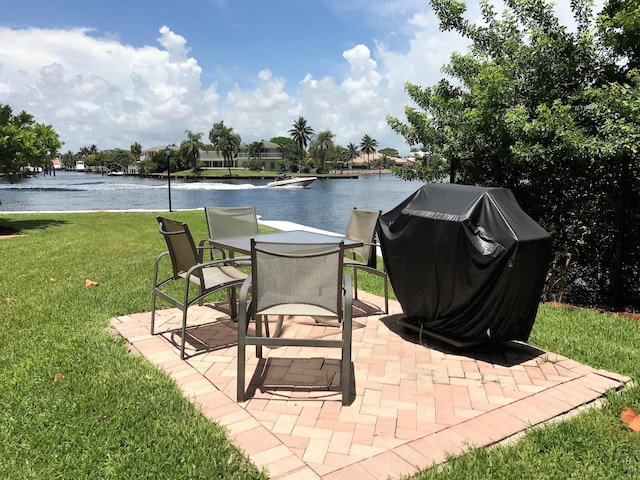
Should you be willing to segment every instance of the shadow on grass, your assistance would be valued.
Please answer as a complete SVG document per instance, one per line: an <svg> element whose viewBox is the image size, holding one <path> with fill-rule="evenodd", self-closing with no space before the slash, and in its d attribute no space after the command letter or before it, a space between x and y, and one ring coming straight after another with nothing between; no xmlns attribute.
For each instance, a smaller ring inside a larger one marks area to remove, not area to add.
<svg viewBox="0 0 640 480"><path fill-rule="evenodd" d="M8 235L19 234L26 230L46 229L52 226L60 226L69 222L62 220L52 220L42 219L26 220L22 219L18 220L14 220L9 217L0 217L0 235Z"/></svg>

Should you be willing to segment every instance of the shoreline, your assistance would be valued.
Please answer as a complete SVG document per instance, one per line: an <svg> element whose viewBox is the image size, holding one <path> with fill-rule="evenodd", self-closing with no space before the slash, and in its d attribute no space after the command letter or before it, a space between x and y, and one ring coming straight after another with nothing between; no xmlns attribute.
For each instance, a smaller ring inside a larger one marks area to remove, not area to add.
<svg viewBox="0 0 640 480"><path fill-rule="evenodd" d="M189 173L171 173L171 178L179 179L194 180L202 179L209 180L215 179L228 180L273 180L280 175L273 173L248 175L238 174L217 174L203 173L196 175ZM315 176L318 180L327 179L357 179L361 175L393 175L390 169L375 170L371 169L369 170L351 170L347 172L339 173L320 174L312 173L297 173L292 175L293 177L302 176ZM167 179L168 173L161 173L133 174L124 173L120 176L129 177ZM91 174L105 176L111 176L107 173L89 170L85 171L65 170L59 172L70 173ZM55 177L55 174L48 175Z"/></svg>
<svg viewBox="0 0 640 480"><path fill-rule="evenodd" d="M213 179L230 180L273 180L280 176L276 174L258 175L212 175L202 174L198 175L188 174L176 174L172 173L171 178L192 180L203 179L209 180ZM327 179L357 179L359 175L357 174L302 174L298 175L294 175L293 178L300 176L315 176L318 180ZM150 178L166 178L169 176L165 173L151 173L153 174L135 175L128 175L133 177Z"/></svg>

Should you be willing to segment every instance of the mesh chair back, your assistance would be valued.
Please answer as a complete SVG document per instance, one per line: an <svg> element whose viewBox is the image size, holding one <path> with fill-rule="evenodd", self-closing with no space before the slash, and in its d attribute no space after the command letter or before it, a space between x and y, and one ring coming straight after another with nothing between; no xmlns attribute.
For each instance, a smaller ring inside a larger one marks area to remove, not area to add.
<svg viewBox="0 0 640 480"><path fill-rule="evenodd" d="M209 238L232 237L258 234L258 225L256 213L254 206L242 206L238 207L205 207L205 212L209 233Z"/></svg>
<svg viewBox="0 0 640 480"><path fill-rule="evenodd" d="M256 314L276 306L290 304L317 306L324 308L342 319L342 267L344 248L343 242L302 244L298 243L278 243L252 240L251 244L252 258L252 303L253 301ZM307 314L302 307L300 311L287 311L292 315L303 315Z"/></svg>
<svg viewBox="0 0 640 480"><path fill-rule="evenodd" d="M157 218L159 226L159 230L165 239L172 263L173 273L174 278L178 277L180 273L185 272L199 262L199 258L196 247L188 227L186 223L184 223L158 216Z"/></svg>
<svg viewBox="0 0 640 480"><path fill-rule="evenodd" d="M363 242L364 246L357 248L349 249L349 252L354 252L362 258L362 261L375 268L376 255L375 248L372 244L374 243L375 230L381 211L372 211L360 210L353 208L347 228L346 237Z"/></svg>

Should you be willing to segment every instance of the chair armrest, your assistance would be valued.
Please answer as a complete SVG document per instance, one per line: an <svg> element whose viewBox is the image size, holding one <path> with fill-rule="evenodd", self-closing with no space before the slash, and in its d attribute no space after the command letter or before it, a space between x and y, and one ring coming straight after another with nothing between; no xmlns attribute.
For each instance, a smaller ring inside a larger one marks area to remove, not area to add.
<svg viewBox="0 0 640 480"><path fill-rule="evenodd" d="M160 263L162 259L169 256L169 252L167 251L161 253L157 256L155 260L154 266L153 283L155 289L174 279L173 274L166 279L160 282L158 280Z"/></svg>
<svg viewBox="0 0 640 480"><path fill-rule="evenodd" d="M216 251L221 253L223 259L226 258L226 254L224 250L220 248L212 246L211 244L206 246L205 244L211 241L208 239L204 239L199 242L198 246L196 246L196 250L200 253L200 260L203 261L204 259L204 250L210 250L211 259L213 259Z"/></svg>
<svg viewBox="0 0 640 480"><path fill-rule="evenodd" d="M191 267L187 273L188 276L194 271L198 269L205 268L221 264L227 265L230 259L226 258L221 258L219 259L215 259L197 264ZM233 259L234 261L238 260L245 261L250 261L252 257L248 256L238 257Z"/></svg>
<svg viewBox="0 0 640 480"><path fill-rule="evenodd" d="M157 262L163 257L169 255L169 251L163 251L165 252L161 252L156 258L156 262Z"/></svg>
<svg viewBox="0 0 640 480"><path fill-rule="evenodd" d="M169 256L170 252L168 251L166 251L161 253L156 257L155 262L155 268L156 274L161 261L164 257L165 257Z"/></svg>

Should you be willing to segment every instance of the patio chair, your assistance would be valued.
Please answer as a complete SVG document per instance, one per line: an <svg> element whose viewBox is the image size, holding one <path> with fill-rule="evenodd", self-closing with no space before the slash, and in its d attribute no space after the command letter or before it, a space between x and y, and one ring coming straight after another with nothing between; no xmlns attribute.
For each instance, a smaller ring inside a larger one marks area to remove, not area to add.
<svg viewBox="0 0 640 480"><path fill-rule="evenodd" d="M205 207L205 215L208 228L209 238L231 237L242 236L254 236L258 234L258 224L255 206L239 206L237 207ZM218 250L224 258L226 254L224 251L210 247L211 256L212 260ZM242 265L247 266L248 262L234 262L236 266ZM207 240L201 240L200 245L202 248L207 242Z"/></svg>
<svg viewBox="0 0 640 480"><path fill-rule="evenodd" d="M374 242L375 236L375 229L381 212L360 210L353 208L346 231L346 237L363 242L363 247L349 249L344 260L344 268L353 267L354 298L358 300L358 270L362 270L369 273L382 277L384 284L384 314L388 313L388 277L383 264L383 270L377 270L377 249L378 245Z"/></svg>
<svg viewBox="0 0 640 480"><path fill-rule="evenodd" d="M245 400L246 345L256 345L256 357L262 358L262 346L299 346L337 348L341 349L341 364L340 379L343 405L348 404L350 399L352 331L352 289L350 275L343 275L342 262L344 254L344 245L343 241L328 243L279 243L251 240L252 271L240 290L238 325L238 356L237 399L240 403ZM268 330L268 315L278 315L280 325L284 316L319 316L336 318L341 329L340 338L333 335L329 338L303 338L280 335L277 331L270 337ZM255 319L255 336L247 334L249 318ZM252 298L248 309L248 296L250 289Z"/></svg>
<svg viewBox="0 0 640 480"><path fill-rule="evenodd" d="M168 251L162 253L156 258L154 270L151 322L151 335L155 334L155 318L157 298L159 297L182 311L181 359L184 359L187 318L188 307L201 302L205 297L215 292L226 289L228 295L232 317L237 316L236 298L234 289L241 286L247 275L234 267L225 264L226 259L220 259L203 262L201 253L197 249L187 224L158 216L158 227L166 242ZM163 280L159 280L159 269L161 262L166 256L170 257L172 272L171 276ZM165 291L165 286L174 291L170 284L175 281L184 281L183 299L175 298ZM192 285L197 286L197 295L191 289Z"/></svg>

